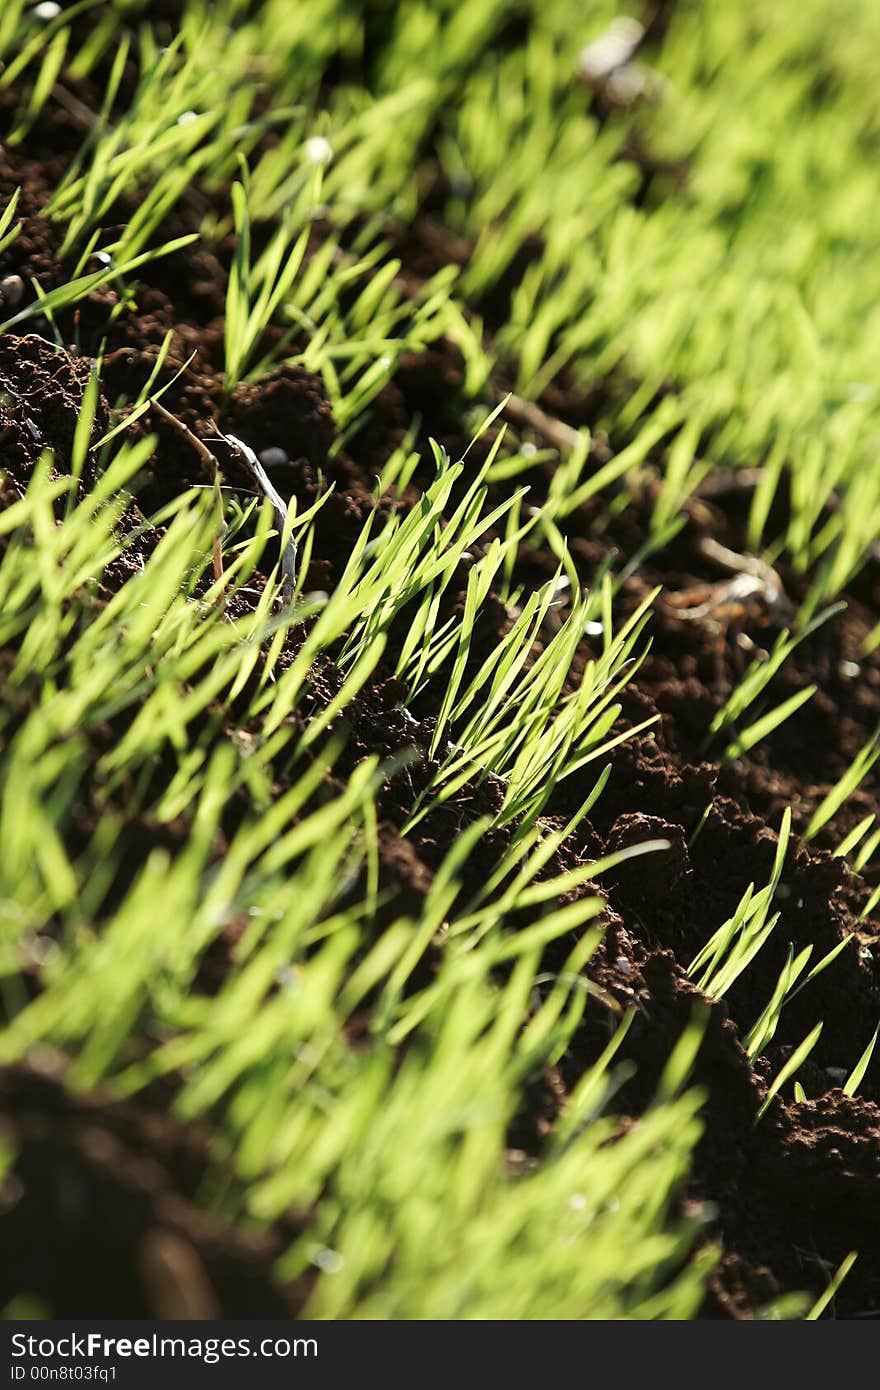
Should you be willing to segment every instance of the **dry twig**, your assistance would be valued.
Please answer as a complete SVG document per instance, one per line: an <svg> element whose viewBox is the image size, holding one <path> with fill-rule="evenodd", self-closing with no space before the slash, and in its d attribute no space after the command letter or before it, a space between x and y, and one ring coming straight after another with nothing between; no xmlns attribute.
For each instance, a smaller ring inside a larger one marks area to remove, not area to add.
<svg viewBox="0 0 880 1390"><path fill-rule="evenodd" d="M584 437L581 431L550 415L537 405L511 393L507 398L504 411L515 423L527 425L556 448L562 450L571 450L581 445Z"/></svg>
<svg viewBox="0 0 880 1390"><path fill-rule="evenodd" d="M284 544L284 534L287 522L287 506L273 485L253 449L231 433L220 436L234 448L263 493L269 500L273 508L276 526L282 546L281 563L283 578L282 594L286 603L292 599L296 578L297 544L291 534Z"/></svg>
<svg viewBox="0 0 880 1390"><path fill-rule="evenodd" d="M154 400L151 407L185 439L198 455L213 483L220 524L214 538L212 550L212 565L215 582L219 582L223 577L222 536L225 527L221 487L221 475L217 460L213 454L185 423L168 411L158 400Z"/></svg>

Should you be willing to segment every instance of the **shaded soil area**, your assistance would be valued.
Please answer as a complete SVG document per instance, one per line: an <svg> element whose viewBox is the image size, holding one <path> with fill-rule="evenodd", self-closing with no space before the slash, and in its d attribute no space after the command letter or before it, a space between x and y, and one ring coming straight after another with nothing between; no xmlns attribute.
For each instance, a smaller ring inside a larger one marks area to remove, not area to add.
<svg viewBox="0 0 880 1390"><path fill-rule="evenodd" d="M93 1093L80 1097L64 1087L61 1063L47 1056L41 1065L0 1068L0 1135L17 1153L14 1169L3 1184L0 1212L5 1255L0 1282L0 1301L4 1307L20 1295L39 1301L48 1316L63 1309L68 1317L150 1318L283 1317L298 1311L308 1286L278 1288L272 1268L295 1230L253 1233L231 1228L207 1214L198 1201L214 1136L193 1125L184 1130L160 1113Z"/></svg>
<svg viewBox="0 0 880 1390"><path fill-rule="evenodd" d="M813 683L818 693L796 716L740 758L723 757L734 729L712 741L708 727L749 663L767 653L804 593L803 579L780 566L777 590L732 599L724 559L744 551L749 499L746 485L692 500L675 539L650 551L619 591L616 616L626 617L658 583L650 651L622 697L621 727L657 721L614 751L606 792L546 871L550 874L653 837L669 840L669 850L623 865L597 885L607 900L605 936L591 968L601 992L562 1063L530 1084L510 1136L511 1149L536 1152L570 1090L604 1047L623 1010L636 1008L620 1057L637 1066L614 1100L623 1114L637 1116L651 1102L663 1063L702 999L686 973L693 956L733 912L750 882L760 889L769 879L782 811L790 805L798 832L880 723L880 660L860 654L880 602L880 568L872 560L860 574L845 608L799 647L762 697L768 708ZM860 878L828 850L877 804L873 771L834 818L833 833L791 847L778 894L779 924L761 953L721 1002L712 1003L693 1081L706 1090L705 1131L684 1200L711 1204L710 1235L724 1246L704 1310L707 1317L750 1317L781 1291L823 1291L830 1273L853 1247L862 1255L835 1303L837 1316L880 1316L880 1053L853 1099L840 1089L880 1020L880 961L877 914L858 920L879 873L869 865ZM38 318L0 338L0 458L5 506L21 497L44 449L59 473L70 469L75 423L95 354L103 352L92 445L147 382L166 332L174 336L158 380L164 407L202 439L230 430L263 455L278 490L307 508L329 479L335 489L318 516L307 589L332 589L369 512L410 507L431 473L419 471L404 494L376 498L375 475L418 414L420 448L433 436L457 457L469 442L473 404L464 397L464 364L445 340L404 359L344 448L321 380L289 361L227 395L222 374L222 318L229 248L193 245L145 268L134 303L113 318L118 292L106 286L50 325ZM18 1154L0 1195L0 1239L8 1251L0 1307L19 1292L41 1300L57 1316L160 1317L175 1305L194 1317L295 1315L308 1289L279 1285L272 1266L297 1232L280 1228L249 1235L206 1213L201 1200L214 1149L212 1135L177 1125L161 1098L72 1094L56 1061L0 1071L0 1134ZM465 824L498 810L505 788L494 778L472 782L404 839L400 830L433 769L427 752L438 701L431 688L409 705L394 672L394 633L382 665L351 710L348 745L331 784L368 753L416 755L379 793L381 914L418 916L434 874ZM0 279L18 304L63 282L59 231L39 214L81 133L64 111L43 117L23 150L0 150L0 204L20 185L23 231L0 258ZM617 574L649 544L656 485L648 466L623 495L596 497L566 520L581 582L590 585L610 553ZM146 515L206 477L187 440L152 411L132 427L133 438L153 431L159 442L134 491ZM813 964L845 937L851 944L787 1008L767 1054L750 1062L743 1041L768 1001L790 950L813 946ZM468 253L429 209L398 247L411 288L440 264L464 262ZM599 380L588 398L562 380L547 390L543 407L568 425L592 422L622 385ZM768 1084L820 1019L823 1036L800 1075L806 1101L776 1100L756 1125ZM142 816L126 842L126 873L134 873L156 843L179 844L188 827L157 826ZM483 662L515 617L494 595L482 610L470 660ZM545 814L558 826L583 803L595 775L588 769L556 787ZM235 956L234 926L207 953L195 988L216 991ZM528 540L517 558L517 580L531 588L556 572L556 557ZM466 888L485 881L510 839L495 829L465 867ZM198 228L198 211L183 205L162 230L167 237ZM535 505L547 491L554 464L544 462L525 475ZM340 674L331 665L314 676L315 701L332 699ZM446 595L449 615L462 608L468 580L464 565ZM251 486L217 445L225 479L239 492ZM216 714L214 737L235 733L236 709ZM548 952L548 969L565 959L573 943L564 939ZM102 577L111 590L131 573L126 561ZM147 533L127 553L132 564L156 542ZM572 676L596 653L586 636ZM785 523L785 493L776 502L771 526ZM491 442L491 431L468 456L476 465ZM513 426L527 442L544 443L525 426ZM26 982L29 995L40 989L38 969ZM100 467L91 447L83 476ZM72 816L70 838L88 833Z"/></svg>

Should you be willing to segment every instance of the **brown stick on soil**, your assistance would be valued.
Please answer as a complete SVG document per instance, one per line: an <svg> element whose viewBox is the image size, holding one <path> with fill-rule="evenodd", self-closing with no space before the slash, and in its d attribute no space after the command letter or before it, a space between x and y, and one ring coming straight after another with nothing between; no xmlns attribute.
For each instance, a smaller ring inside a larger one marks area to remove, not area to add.
<svg viewBox="0 0 880 1390"><path fill-rule="evenodd" d="M151 407L188 442L198 455L213 482L220 520L220 525L214 537L212 551L212 565L215 582L219 582L223 576L223 565L221 539L225 524L222 518L222 500L219 465L214 455L186 424L168 411L159 401L154 400Z"/></svg>
<svg viewBox="0 0 880 1390"><path fill-rule="evenodd" d="M732 578L709 585L699 585L689 590L667 593L661 601L666 608L673 611L677 617L690 620L719 619L725 626L739 617L755 598L763 600L771 614L782 622L791 616L792 605L775 570L757 556L738 554L711 537L703 536L697 543L699 551L715 564L731 573Z"/></svg>
<svg viewBox="0 0 880 1390"><path fill-rule="evenodd" d="M537 405L511 393L507 398L504 411L515 423L527 425L559 450L571 450L580 445L584 437L583 433L560 420L551 416Z"/></svg>
<svg viewBox="0 0 880 1390"><path fill-rule="evenodd" d="M763 591L763 595L772 606L786 602L782 582L775 570L758 556L741 554L730 549L711 537L705 536L699 540L699 548L703 555L725 569L735 574L749 575L758 580Z"/></svg>
<svg viewBox="0 0 880 1390"><path fill-rule="evenodd" d="M712 474L697 484L692 496L704 499L711 500L742 492L754 491L764 474L764 470L759 468L747 468L745 469L732 469L716 474Z"/></svg>

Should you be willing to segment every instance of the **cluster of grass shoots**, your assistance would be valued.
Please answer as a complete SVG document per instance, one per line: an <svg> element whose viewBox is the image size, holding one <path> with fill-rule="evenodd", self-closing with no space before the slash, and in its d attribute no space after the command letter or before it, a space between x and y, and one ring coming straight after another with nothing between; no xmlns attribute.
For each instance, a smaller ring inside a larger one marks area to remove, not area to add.
<svg viewBox="0 0 880 1390"><path fill-rule="evenodd" d="M77 484L53 477L46 457L23 499L0 517L2 640L15 655L4 719L0 980L7 1017L0 1054L9 1063L41 1046L70 1056L69 1084L134 1095L159 1075L184 1077L174 1109L183 1120L210 1112L219 1129L217 1159L232 1156L237 1183L217 1186L216 1209L260 1223L290 1212L313 1213L305 1235L286 1253L280 1273L322 1270L308 1309L317 1316L687 1316L697 1311L711 1251L683 1264L700 1226L676 1216L673 1204L697 1136L699 1098L683 1090L687 1070L670 1081L637 1131L609 1145L615 1122L602 1114L614 1081L614 1047L584 1075L543 1162L520 1177L505 1168L505 1137L529 1077L565 1050L590 998L586 969L598 941L599 900L586 889L603 864L546 877L553 856L592 802L563 830L550 834L535 816L478 896L462 900L461 871L488 826L470 825L435 876L418 922L399 916L377 928L375 794L393 768L367 756L333 797L318 794L340 753L339 738L320 740L290 716L307 691L304 680L265 680L279 621L269 596L246 617L229 621L203 586L217 524L208 493L186 493L128 537L119 531L129 486L155 443L119 441L95 488L68 507L63 528L53 518ZM283 621L309 624L315 652L344 622L368 621L381 584L391 594L397 571L390 544L371 583L340 587L317 609L301 596ZM141 817L188 826L180 853L154 850L121 892L115 886L127 867L117 839L122 822ZM246 920L227 979L213 998L192 990L200 960L229 922ZM252 539L239 543L223 581L232 592L248 583L272 536L268 506ZM146 564L102 602L100 579L112 559L147 534L155 540ZM241 788L252 809L218 858L222 812ZM92 807L93 823L75 854L63 831L77 804ZM22 961L40 955L44 989L32 1000L20 991ZM344 1025L371 999L369 1046L348 1043ZM546 981L540 963L548 942L573 941L559 974ZM441 967L428 987L412 984L419 961L443 939ZM121 719L125 734L101 750L101 729ZM151 769L169 758L176 771L157 790ZM526 909L535 924L513 934L505 924ZM373 886L362 900L353 890L362 872ZM461 1251L480 1252L462 1278ZM247 685L253 695L245 707L233 699Z"/></svg>

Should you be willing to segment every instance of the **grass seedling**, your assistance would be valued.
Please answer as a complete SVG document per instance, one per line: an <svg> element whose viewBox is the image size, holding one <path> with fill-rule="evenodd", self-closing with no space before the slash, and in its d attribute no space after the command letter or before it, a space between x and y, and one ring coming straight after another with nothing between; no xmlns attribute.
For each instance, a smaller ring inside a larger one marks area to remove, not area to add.
<svg viewBox="0 0 880 1390"><path fill-rule="evenodd" d="M689 965L688 973L703 991L715 998L721 998L755 957L777 924L779 913L770 915L770 908L780 880L788 846L791 823L791 811L787 807L782 820L770 882L757 895L752 884L747 888L734 914L712 937Z"/></svg>
<svg viewBox="0 0 880 1390"><path fill-rule="evenodd" d="M786 629L781 632L766 659L754 660L724 705L713 718L704 747L706 751L715 736L732 726L737 726L798 646L846 606L839 604L830 607L793 635ZM732 758L740 756L774 731L815 694L815 688L807 687L779 705L746 728L726 749L725 757Z"/></svg>
<svg viewBox="0 0 880 1390"><path fill-rule="evenodd" d="M823 1023L819 1022L811 1031L799 1046L795 1048L771 1084L756 1117L756 1122L760 1120L788 1080L792 1078L807 1059L817 1043L823 1030Z"/></svg>
<svg viewBox="0 0 880 1390"><path fill-rule="evenodd" d="M229 279L226 302L225 339L226 391L228 396L243 378L259 346L263 336L290 290L302 263L309 235L308 225L301 227L303 213L295 206L289 206L262 254L252 261L247 168L242 164L242 180L233 184L231 192L236 240L236 251ZM320 187L320 171L316 170L309 187L306 207L317 206Z"/></svg>
<svg viewBox="0 0 880 1390"><path fill-rule="evenodd" d="M863 781L880 756L880 734L875 733L862 748L850 767L823 799L812 816L804 833L804 838L808 841L816 837L834 816L849 797Z"/></svg>
<svg viewBox="0 0 880 1390"><path fill-rule="evenodd" d="M852 1096L856 1094L866 1073L872 1057L880 1030L879 1024L861 1057L845 1082L842 1088L845 1095Z"/></svg>
<svg viewBox="0 0 880 1390"><path fill-rule="evenodd" d="M839 1266L823 1294L819 1297L805 1316L807 1320L818 1320L826 1310L833 1302L841 1286L858 1258L858 1252L852 1251L844 1259Z"/></svg>
<svg viewBox="0 0 880 1390"><path fill-rule="evenodd" d="M795 998L800 991L808 985L833 963L853 938L845 937L829 950L804 978L798 982L813 953L813 946L806 946L795 959L792 945L788 949L788 957L767 1006L746 1038L746 1051L751 1058L755 1057L765 1050L775 1035L783 1008Z"/></svg>

